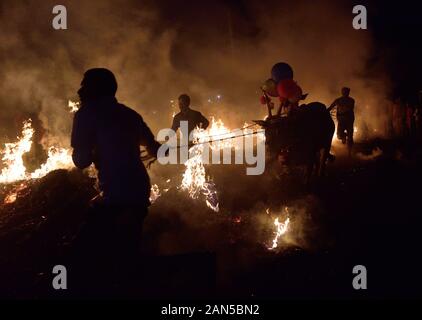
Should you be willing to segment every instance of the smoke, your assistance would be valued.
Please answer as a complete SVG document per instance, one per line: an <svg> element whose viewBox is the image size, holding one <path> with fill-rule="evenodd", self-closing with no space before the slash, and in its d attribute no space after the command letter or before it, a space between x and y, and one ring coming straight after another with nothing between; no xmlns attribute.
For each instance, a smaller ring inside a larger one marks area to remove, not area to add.
<svg viewBox="0 0 422 320"><path fill-rule="evenodd" d="M118 99L140 112L155 132L170 125L172 110L169 103L184 91L192 95L194 105L205 114L220 117L231 127L240 127L244 121L263 117L266 111L258 104L259 86L268 77L271 66L277 61L285 61L291 64L295 72L295 78L309 96L308 101L318 100L328 104L338 96L340 88L345 85L352 88L351 94L356 100L357 124L363 122L378 132L382 132L384 100L388 85L381 73L374 78L367 71L367 63L371 56L371 36L368 30L353 30L352 25L352 5L342 5L331 2L290 2L270 1L263 4L259 1L244 1L236 6L224 1L203 2L131 1L63 1L68 13L68 30L53 30L52 25L54 1L2 1L0 9L0 56L0 98L2 123L33 113L38 113L49 134L47 144L59 143L68 146L72 117L67 110L67 99L75 99L84 70L99 66L110 68L116 74L119 84ZM221 94L221 102L214 98Z"/></svg>
<svg viewBox="0 0 422 320"><path fill-rule="evenodd" d="M115 73L119 84L117 96L120 101L140 112L155 133L171 124L173 108L170 103L181 93L191 94L193 106L207 115L222 119L228 128L240 128L245 121L263 118L267 110L259 105L260 86L270 75L271 66L278 61L286 61L293 67L296 80L309 95L307 101L320 101L328 105L337 97L342 86L349 86L356 101L356 124L382 135L385 120L384 103L389 85L383 73L367 69L372 55L372 40L369 30L353 30L352 25L352 4L323 1L271 1L245 0L233 5L227 1L81 1L62 1L68 12L67 30L53 30L51 23L53 18L52 9L57 2L28 0L22 2L2 1L0 5L0 101L1 105L0 122L14 137L21 129L21 119L38 114L46 130L45 145L59 144L68 147L72 120L67 105L68 99L77 100L76 93L85 70L94 67L107 67ZM235 208L234 212L249 211L259 200L279 197L278 191L266 193L250 192L248 197L240 196L257 181L244 181L245 190L239 190L239 182L231 189L223 178L217 176L215 182L217 186L225 186L221 201L223 208ZM165 168L161 166L152 172L153 180L177 169L180 177L182 168ZM225 170L221 177L230 177Z"/></svg>
<svg viewBox="0 0 422 320"><path fill-rule="evenodd" d="M67 145L72 119L66 107L68 99L75 98L84 70L96 66L104 66L114 71L120 83L119 96L126 102L136 108L142 100L142 94L146 96L153 95L150 91L151 85L159 74L169 74L169 60L167 56L171 42L169 32L154 34L150 26L157 22L150 22L152 12L146 8L131 8L131 4L127 1L120 6L107 2L89 3L81 1L64 2L68 12L68 30L55 30L51 27L53 2L49 1L40 4L35 1L27 1L24 3L2 2L2 18L1 33L3 58L1 64L2 73L1 84L1 100L4 112L16 109L23 113L31 112L40 110L40 116L51 137Z"/></svg>
<svg viewBox="0 0 422 320"><path fill-rule="evenodd" d="M380 148L376 147L368 154L365 154L361 152L356 153L356 157L361 160L374 160L381 156L382 156L383 152Z"/></svg>
<svg viewBox="0 0 422 320"><path fill-rule="evenodd" d="M317 197L310 195L305 196L301 193L295 191L295 186L283 177L281 181L268 174L260 176L246 176L242 174L245 168L241 165L207 166L207 173L212 176L217 188L220 206L218 214L207 207L203 198L191 199L187 192L178 188L181 181L181 170L166 171L167 183L154 174L153 179L160 187L161 195L150 208L150 213L145 222L144 235L144 246L146 251L164 254L177 254L189 252L202 251L220 252L228 248L241 247L245 255L250 256L283 252L292 247L313 251L328 247L331 241L324 227L324 209ZM269 250L273 243L277 229L274 222L277 217L282 224L289 217L290 223L286 234L281 236L276 250ZM296 184L301 184L300 174L296 179Z"/></svg>

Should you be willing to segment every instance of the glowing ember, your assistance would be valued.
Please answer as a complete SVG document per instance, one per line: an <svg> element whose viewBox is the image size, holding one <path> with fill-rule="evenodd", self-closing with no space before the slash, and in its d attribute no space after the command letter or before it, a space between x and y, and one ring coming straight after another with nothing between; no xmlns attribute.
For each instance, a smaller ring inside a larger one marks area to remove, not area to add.
<svg viewBox="0 0 422 320"><path fill-rule="evenodd" d="M378 147L376 147L376 148L372 150L370 154L365 154L361 152L357 152L356 155L357 158L361 160L374 160L383 155L383 151Z"/></svg>
<svg viewBox="0 0 422 320"><path fill-rule="evenodd" d="M233 220L234 223L241 223L242 220L241 217L234 217Z"/></svg>
<svg viewBox="0 0 422 320"><path fill-rule="evenodd" d="M151 187L150 199L149 197L149 199L151 203L154 203L161 195L159 188L157 184L153 184Z"/></svg>
<svg viewBox="0 0 422 320"><path fill-rule="evenodd" d="M178 108L174 100L170 100L170 104L172 111L172 118L174 118L178 111Z"/></svg>
<svg viewBox="0 0 422 320"><path fill-rule="evenodd" d="M5 205L6 204L10 204L15 202L17 198L17 192L12 192L8 194L4 200Z"/></svg>
<svg viewBox="0 0 422 320"><path fill-rule="evenodd" d="M21 183L20 185L15 188L11 191L9 193L5 198L4 200L4 204L10 204L14 203L17 199L18 193L24 190L28 186L24 183Z"/></svg>

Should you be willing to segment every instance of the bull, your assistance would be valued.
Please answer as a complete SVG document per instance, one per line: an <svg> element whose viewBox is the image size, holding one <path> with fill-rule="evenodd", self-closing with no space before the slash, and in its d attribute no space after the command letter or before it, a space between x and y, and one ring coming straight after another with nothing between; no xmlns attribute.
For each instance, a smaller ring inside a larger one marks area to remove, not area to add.
<svg viewBox="0 0 422 320"><path fill-rule="evenodd" d="M332 140L335 130L335 125L333 120L325 105L319 102L313 102L308 104L303 104L298 107L286 117L274 116L276 117L269 117L265 120L257 120L253 121L265 129L267 160L267 165L271 166L276 163L282 166L305 166L305 183L308 187L315 169L316 176L320 177L324 175L327 161L335 159L330 153Z"/></svg>

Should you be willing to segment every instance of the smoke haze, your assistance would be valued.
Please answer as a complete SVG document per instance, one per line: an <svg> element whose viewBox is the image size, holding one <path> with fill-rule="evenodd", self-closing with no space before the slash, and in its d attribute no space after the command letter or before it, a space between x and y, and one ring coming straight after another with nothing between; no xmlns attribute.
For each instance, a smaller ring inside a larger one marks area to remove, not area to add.
<svg viewBox="0 0 422 320"><path fill-rule="evenodd" d="M245 121L264 117L266 110L259 104L260 84L270 76L271 65L279 61L286 61L294 68L295 78L308 95L307 102L318 100L328 105L339 95L341 86L349 86L356 101L357 124L362 123L363 116L367 125L382 133L385 119L384 107L388 84L382 73L369 77L367 66L372 53L371 34L366 30L353 30L352 25L352 4L337 4L326 1L297 1L293 2L269 1L264 4L260 1L243 1L235 7L227 1L206 2L200 1L63 1L68 13L68 30L53 30L52 25L54 1L2 1L0 9L0 87L1 118L10 120L23 115L38 112L48 132L48 144L57 142L68 147L72 118L67 107L68 99L77 100L76 93L84 71L92 67L107 67L115 73L119 84L117 96L120 101L140 112L156 134L159 129L171 126L171 102L181 93L190 93L193 105L206 115L221 118L230 128L241 127ZM222 95L220 101L215 100L217 95Z"/></svg>

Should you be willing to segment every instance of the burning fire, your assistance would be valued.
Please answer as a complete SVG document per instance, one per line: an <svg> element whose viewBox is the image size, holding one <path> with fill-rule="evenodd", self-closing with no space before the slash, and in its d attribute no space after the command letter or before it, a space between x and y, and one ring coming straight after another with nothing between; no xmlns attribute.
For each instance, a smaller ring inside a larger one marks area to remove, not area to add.
<svg viewBox="0 0 422 320"><path fill-rule="evenodd" d="M212 150L221 150L225 148L230 148L235 147L233 140L228 138L236 136L224 125L222 119L216 120L212 117L209 129L205 130L197 128L194 133L194 146L189 149L190 157L185 163L186 168L183 177L181 187L183 190L187 190L191 198L196 199L201 195L205 196L205 201L208 207L217 213L219 210L218 193L215 185L206 175L205 167L203 162L204 144L209 141L226 139L222 141L214 141L209 145Z"/></svg>
<svg viewBox="0 0 422 320"><path fill-rule="evenodd" d="M74 102L70 100L68 102L68 106L70 110L71 113L75 113L80 107L80 103L78 102Z"/></svg>
<svg viewBox="0 0 422 320"><path fill-rule="evenodd" d="M211 150L222 150L226 148L236 148L237 146L235 133L226 127L221 119L217 120L212 118L211 124L208 130L205 130L197 128L195 135L195 144L190 150L191 156L185 163L186 168L183 177L181 185L182 190L187 190L191 198L197 199L201 196L205 198L206 205L215 212L219 211L218 193L214 182L207 176L203 161L204 143L209 141ZM47 161L33 172L27 172L23 159L23 155L31 150L32 142L34 131L31 125L31 120L24 121L22 133L17 142L5 144L2 158L4 166L1 172L0 179L0 183L10 183L23 180L38 179L46 175L51 171L59 169L70 169L74 167L70 151L69 149L53 146L49 148ZM151 189L151 203L155 202L161 195L158 185L154 184ZM12 203L16 200L17 192L12 192L5 199L5 203ZM80 103L69 101L69 106L72 112L77 112ZM162 190L167 193L169 188Z"/></svg>
<svg viewBox="0 0 422 320"><path fill-rule="evenodd" d="M245 123L242 131L234 131L227 128L221 119L216 120L212 116L210 127L206 130L197 127L194 132L194 146L189 149L190 157L185 163L186 168L183 177L181 188L188 191L191 198L198 199L201 195L205 197L205 201L208 207L217 213L219 210L218 193L215 185L210 178L206 176L206 170L203 162L204 158L203 156L204 152L205 144L209 142L209 148L213 151L220 151L226 149L239 149L239 135L244 134L250 135L251 133L246 129L252 126ZM256 133L257 135L257 140L261 141L265 140L265 136L264 132L260 131Z"/></svg>
<svg viewBox="0 0 422 320"><path fill-rule="evenodd" d="M31 150L32 142L34 131L31 125L31 120L24 121L22 133L17 142L13 143L6 143L3 151L3 155L2 159L4 167L1 172L0 179L0 183L10 183L23 180L37 179L46 175L51 171L58 169L69 169L74 167L70 151L69 149L52 146L48 151L48 160L33 172L27 172L23 159L23 155ZM206 178L205 168L202 159L203 144L198 144L192 147L196 155L185 163L186 170L183 176L182 188L188 190L191 197L196 199L201 194L205 196L205 201L210 208L215 211L219 210L217 191L213 182ZM214 121L209 131L203 131L202 135L218 134L230 131L223 125L222 121ZM151 189L151 202L156 201L161 195L158 185L153 185ZM12 203L16 200L17 192L13 191L4 199L5 203ZM69 105L77 109L78 104L69 101Z"/></svg>
<svg viewBox="0 0 422 320"><path fill-rule="evenodd" d="M22 134L20 138L18 136L18 142L14 143L6 143L3 151L3 155L2 160L5 166L2 170L0 176L0 183L9 183L20 180L23 180L27 178L26 169L22 158L24 154L30 151L32 144L32 139L34 131L31 125L31 120L29 120L24 122L23 127Z"/></svg>
<svg viewBox="0 0 422 320"><path fill-rule="evenodd" d="M214 183L206 178L206 174L205 167L203 163L203 158L204 144L197 144L190 148L190 153L193 155L184 164L186 168L182 178L181 188L188 191L189 195L192 199L197 199L202 194L205 198L206 203L209 208L216 212L219 212L218 194Z"/></svg>
<svg viewBox="0 0 422 320"><path fill-rule="evenodd" d="M15 202L17 198L17 192L14 191L10 193L5 197L4 202L6 204L10 204Z"/></svg>
<svg viewBox="0 0 422 320"><path fill-rule="evenodd" d="M0 177L0 183L11 183L17 181L41 178L51 171L58 169L71 169L74 165L69 150L67 149L55 147L50 147L48 151L48 158L44 164L38 169L31 173L28 173L23 160L23 155L31 150L32 142L34 131L31 125L31 121L30 119L24 122L21 136L16 143L6 143L3 152L2 150L3 155L2 159L4 167L1 172ZM12 195L9 200L13 199Z"/></svg>
<svg viewBox="0 0 422 320"><path fill-rule="evenodd" d="M213 150L222 150L226 148L237 148L236 139L237 135L226 127L221 119L216 120L212 117L210 126L208 130L196 128L195 139L195 144L190 150L191 157L185 163L185 170L183 174L183 178L180 186L182 190L186 190L192 199L197 199L203 197L207 206L215 212L219 212L219 205L217 188L212 180L207 176L203 156L205 142L210 142L210 148ZM11 204L15 202L19 196L29 185L29 180L42 178L50 172L57 169L69 169L74 167L70 151L69 149L53 146L48 149L48 157L45 163L33 172L27 172L23 159L23 155L31 150L32 140L34 134L34 130L31 125L30 119L23 123L23 127L22 132L16 143L6 143L2 152L3 168L0 175L0 183L6 184L18 181L22 181L18 186L14 187L4 199L4 204ZM280 238L289 230L290 219L288 215L288 209L285 207L286 213L284 221L279 217L274 218L275 235L269 250L276 249L279 245ZM166 188L161 192L158 184L152 184L150 200L153 204L162 194L167 192L170 188L169 184L171 180L168 178ZM73 112L77 111L78 104L69 101L69 107L72 107ZM236 217L233 223L240 223L242 218ZM265 139L264 134L259 132L258 139ZM265 214L270 215L269 209L267 209ZM248 134L244 129L243 133ZM245 127L249 127L245 122Z"/></svg>
<svg viewBox="0 0 422 320"><path fill-rule="evenodd" d="M14 203L17 199L19 193L26 189L29 186L25 183L22 183L20 184L9 192L6 196L4 200L5 205L6 204L10 204Z"/></svg>
<svg viewBox="0 0 422 320"><path fill-rule="evenodd" d="M157 184L153 184L151 187L151 191L149 201L150 199L151 204L155 202L161 195L160 190Z"/></svg>
<svg viewBox="0 0 422 320"><path fill-rule="evenodd" d="M40 178L44 176L49 172L53 170L59 169L69 169L74 167L72 157L68 149L55 147L54 146L49 148L48 153L48 158L44 164L38 169L29 175L32 179L36 179Z"/></svg>
<svg viewBox="0 0 422 320"><path fill-rule="evenodd" d="M272 246L267 249L272 250L273 250L277 248L278 247L278 243L281 236L285 235L289 228L290 220L289 216L288 215L288 209L286 206L285 210L287 215L284 221L285 222L280 222L280 221L279 217L275 217L274 224L276 228L276 231L274 232L275 236L272 242ZM266 210L267 214L269 214L269 209Z"/></svg>

